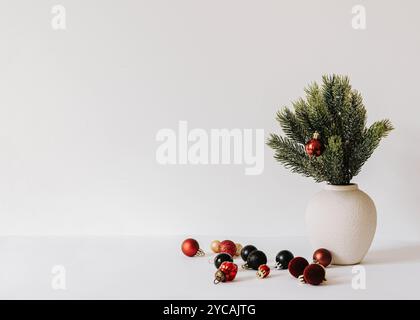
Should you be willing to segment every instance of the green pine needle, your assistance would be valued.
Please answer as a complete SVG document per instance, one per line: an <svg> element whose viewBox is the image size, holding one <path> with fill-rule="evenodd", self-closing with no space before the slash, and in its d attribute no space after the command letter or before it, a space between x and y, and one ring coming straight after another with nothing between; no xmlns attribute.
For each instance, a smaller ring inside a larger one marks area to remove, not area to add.
<svg viewBox="0 0 420 320"><path fill-rule="evenodd" d="M305 90L305 99L301 98L292 103L293 109L285 107L278 111L276 118L282 129L285 137L274 134L270 135L266 143L275 151L274 158L292 171L307 177L311 177L317 182L326 182L336 185L345 185L350 184L352 178L358 174L364 164L370 157L378 146L382 138L386 137L393 128L391 122L387 119L375 122L370 127L366 127L366 111L361 94L352 88L348 77L336 75L327 75L322 77L322 84L312 83ZM326 149L320 157L309 157L304 150L305 143L311 139L315 131L320 133L320 138Z"/></svg>

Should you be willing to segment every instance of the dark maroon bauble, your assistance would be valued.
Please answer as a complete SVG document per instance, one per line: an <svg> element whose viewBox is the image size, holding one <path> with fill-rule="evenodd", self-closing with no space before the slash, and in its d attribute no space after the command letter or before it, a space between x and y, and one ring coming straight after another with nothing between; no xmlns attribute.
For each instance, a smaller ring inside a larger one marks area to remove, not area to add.
<svg viewBox="0 0 420 320"><path fill-rule="evenodd" d="M320 248L315 251L313 255L313 262L321 264L324 267L326 267L330 265L332 260L332 257L331 252L324 248Z"/></svg>
<svg viewBox="0 0 420 320"><path fill-rule="evenodd" d="M303 275L305 282L310 284L313 285L318 285L322 283L325 279L326 272L325 271L324 267L318 264L309 264L304 270Z"/></svg>
<svg viewBox="0 0 420 320"><path fill-rule="evenodd" d="M301 257L294 257L289 263L288 268L291 275L297 278L301 275L303 274L304 270L309 264L307 260L305 258Z"/></svg>
<svg viewBox="0 0 420 320"><path fill-rule="evenodd" d="M226 261L233 262L233 260L232 256L227 253L220 253L215 257L214 262L214 264L217 269L219 269L220 265L224 262Z"/></svg>

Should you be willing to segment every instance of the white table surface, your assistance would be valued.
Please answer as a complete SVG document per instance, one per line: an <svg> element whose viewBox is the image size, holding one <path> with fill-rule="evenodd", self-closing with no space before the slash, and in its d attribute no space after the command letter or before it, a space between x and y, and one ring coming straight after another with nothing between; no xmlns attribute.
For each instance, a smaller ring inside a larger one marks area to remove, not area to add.
<svg viewBox="0 0 420 320"><path fill-rule="evenodd" d="M209 253L204 257L187 258L180 252L181 237L114 237L0 237L0 299L7 299L420 299L420 243L375 239L373 246L363 262L366 272L366 290L354 290L351 284L353 275L351 266L332 266L327 269L327 282L320 286L303 285L289 275L288 271L273 270L269 278L261 280L257 279L254 271L240 270L234 282L213 285L215 267L210 261L214 255ZM269 264L273 265L275 254L282 249L289 249L297 256L311 257L313 251L305 238L238 238L231 239L244 244L253 244L267 253ZM65 267L66 289L53 289L51 284L55 276L52 272L52 268L58 265ZM218 237L196 237L203 249L208 252L210 241ZM242 264L241 259L237 259L237 264Z"/></svg>

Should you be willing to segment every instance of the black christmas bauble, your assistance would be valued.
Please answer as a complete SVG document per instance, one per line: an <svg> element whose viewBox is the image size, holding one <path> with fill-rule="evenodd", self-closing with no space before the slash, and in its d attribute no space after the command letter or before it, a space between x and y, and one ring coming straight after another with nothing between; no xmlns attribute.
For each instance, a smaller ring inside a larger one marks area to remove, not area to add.
<svg viewBox="0 0 420 320"><path fill-rule="evenodd" d="M279 252L276 257L276 263L275 267L278 269L287 269L288 267L289 262L294 258L294 256L290 251L286 250L283 250Z"/></svg>
<svg viewBox="0 0 420 320"><path fill-rule="evenodd" d="M243 247L241 251L241 258L246 262L248 257L250 253L258 249L255 246L251 245L247 245Z"/></svg>
<svg viewBox="0 0 420 320"><path fill-rule="evenodd" d="M231 262L233 262L233 260L232 256L227 253L221 253L217 255L216 256L214 260L214 264L217 269L219 269L220 265L224 262L226 261Z"/></svg>
<svg viewBox="0 0 420 320"><path fill-rule="evenodd" d="M267 258L264 252L263 252L259 250L254 250L248 255L247 262L245 266L246 268L250 268L256 270L258 270L259 266L267 263Z"/></svg>

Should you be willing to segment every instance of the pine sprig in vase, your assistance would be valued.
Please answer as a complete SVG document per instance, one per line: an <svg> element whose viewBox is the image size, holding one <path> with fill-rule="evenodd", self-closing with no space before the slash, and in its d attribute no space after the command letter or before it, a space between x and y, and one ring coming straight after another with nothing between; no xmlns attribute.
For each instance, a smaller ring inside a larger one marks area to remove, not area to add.
<svg viewBox="0 0 420 320"><path fill-rule="evenodd" d="M277 119L286 136L271 134L267 143L275 152L275 159L294 172L313 178L317 182L327 182L333 185L348 185L354 176L358 174L364 164L378 146L382 138L386 137L393 128L391 122L387 119L375 122L370 126L366 127L366 110L360 93L352 88L348 77L336 75L323 76L321 85L314 83L308 86L305 90L306 95L305 99L301 98L293 103L293 110L286 107L277 113ZM315 135L322 145L322 153L312 156L305 150L305 146Z"/></svg>

